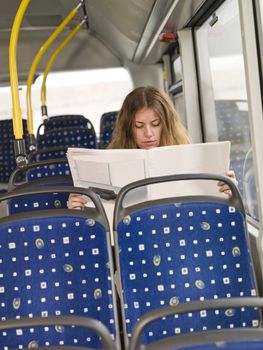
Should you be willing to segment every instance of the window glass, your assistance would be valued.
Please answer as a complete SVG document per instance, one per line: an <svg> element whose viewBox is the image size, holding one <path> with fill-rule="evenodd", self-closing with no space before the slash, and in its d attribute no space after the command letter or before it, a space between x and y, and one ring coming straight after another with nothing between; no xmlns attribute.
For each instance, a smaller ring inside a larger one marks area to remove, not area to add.
<svg viewBox="0 0 263 350"><path fill-rule="evenodd" d="M173 81L173 85L170 88L170 94L173 100L176 110L179 114L182 122L186 126L185 112L184 103L184 98L182 90L183 90L182 73L182 66L181 57L177 56L174 60L172 64Z"/></svg>
<svg viewBox="0 0 263 350"><path fill-rule="evenodd" d="M263 0L259 0L259 8L258 15L259 29L258 27L259 35L259 39L258 37L260 51L261 67L261 77L263 80Z"/></svg>
<svg viewBox="0 0 263 350"><path fill-rule="evenodd" d="M231 162L230 167L234 169L239 183L239 188L246 203L248 213L254 218L258 219L257 208L256 193L254 187L254 177L251 171L252 157L250 132L249 127L248 108L243 57L239 16L238 0L230 0L223 3L223 5L216 11L217 21L211 21L212 17L207 20L200 28L196 30L196 36L201 97L201 101L205 138L208 141L216 141L231 140ZM250 171L249 177L245 172L249 169Z"/></svg>
<svg viewBox="0 0 263 350"><path fill-rule="evenodd" d="M259 0L260 10L261 21L262 29L262 33L263 31L263 0Z"/></svg>
<svg viewBox="0 0 263 350"><path fill-rule="evenodd" d="M47 78L46 89L47 87L47 107L49 116L65 114L82 114L92 122L98 136L99 132L100 120L102 113L119 110L125 97L133 88L131 78L127 70L123 68L113 68L111 69L102 69L70 72L50 73ZM42 124L41 109L41 95L40 95L42 80L42 75L36 81L32 87L32 100L34 120L34 129L35 135L39 124ZM10 88L0 88L0 101L3 101L0 118L4 118L11 117L11 92ZM21 86L19 91L23 117L26 117L26 86Z"/></svg>
<svg viewBox="0 0 263 350"><path fill-rule="evenodd" d="M173 95L173 99L176 111L177 111L180 116L180 118L183 124L186 126L185 113L184 102L184 98L183 93L179 93L174 96Z"/></svg>
<svg viewBox="0 0 263 350"><path fill-rule="evenodd" d="M182 70L181 57L179 56L174 60L173 65L174 78L175 82L177 82L181 80L182 80Z"/></svg>

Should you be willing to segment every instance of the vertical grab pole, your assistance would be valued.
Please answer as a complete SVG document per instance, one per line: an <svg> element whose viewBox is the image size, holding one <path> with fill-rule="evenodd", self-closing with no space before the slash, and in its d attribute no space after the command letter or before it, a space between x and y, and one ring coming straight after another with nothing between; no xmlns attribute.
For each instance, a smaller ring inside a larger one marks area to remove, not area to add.
<svg viewBox="0 0 263 350"><path fill-rule="evenodd" d="M48 116L47 110L46 99L46 84L47 76L55 60L59 54L62 50L78 32L83 24L86 23L86 19L84 19L77 25L75 27L55 51L49 60L44 72L44 76L42 81L41 90L41 107L42 117L43 121L47 120Z"/></svg>
<svg viewBox="0 0 263 350"><path fill-rule="evenodd" d="M15 140L14 141L14 149L15 153L16 163L18 167L23 167L27 162L25 142L23 138L23 131L22 116L19 97L18 88L17 63L16 58L17 48L17 44L19 33L20 28L25 12L31 0L22 0L19 7L14 20L11 33L9 47L9 61L10 81L12 100L13 127Z"/></svg>
<svg viewBox="0 0 263 350"><path fill-rule="evenodd" d="M27 124L29 136L30 150L34 150L36 147L36 142L35 137L33 133L33 113L32 109L31 90L32 85L36 69L40 60L48 48L62 31L64 28L78 12L79 8L83 6L83 2L81 2L73 9L57 28L51 35L40 49L35 57L31 66L27 81L26 103L27 105Z"/></svg>

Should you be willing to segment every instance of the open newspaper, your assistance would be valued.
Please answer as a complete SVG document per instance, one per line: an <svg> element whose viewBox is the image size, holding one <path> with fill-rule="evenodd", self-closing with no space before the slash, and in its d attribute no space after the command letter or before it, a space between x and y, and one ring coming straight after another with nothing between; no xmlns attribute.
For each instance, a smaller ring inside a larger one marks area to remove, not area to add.
<svg viewBox="0 0 263 350"><path fill-rule="evenodd" d="M230 141L218 142L158 147L149 150L137 149L129 149L119 150L111 149L107 150L74 148L69 148L67 154L69 163L75 186L100 188L113 191L116 193L125 185L131 182L150 177L162 176L174 174L197 173L205 173L222 174L229 169L230 153ZM218 194L218 188L215 182L207 181L201 181L181 182L177 183L171 183L156 185L147 188L147 195L148 199L154 199L162 196L198 194Z"/></svg>

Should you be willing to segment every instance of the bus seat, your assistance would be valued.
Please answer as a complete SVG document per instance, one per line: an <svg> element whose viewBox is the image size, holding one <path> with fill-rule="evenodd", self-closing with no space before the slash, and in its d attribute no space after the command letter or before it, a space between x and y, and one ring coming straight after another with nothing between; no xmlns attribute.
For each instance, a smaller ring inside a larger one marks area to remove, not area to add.
<svg viewBox="0 0 263 350"><path fill-rule="evenodd" d="M112 281L114 268L110 243L108 220L99 197L91 191L78 188L75 191L88 197L92 205L83 211L65 209L38 211L11 215L0 219L0 239L1 255L0 264L1 286L1 320L11 322L15 319L28 320L33 320L40 317L44 319L49 316L56 317L72 316L93 318L101 322L107 329L113 339L118 338L116 309L115 304L115 295ZM57 326L43 327L38 328L33 325L22 330L20 326L15 330L0 331L0 349L6 349L49 346L53 348L59 345L101 348L99 339L92 334L76 327L61 326L58 318ZM23 196L25 191L13 191L0 196L0 201L10 200L15 196ZM52 192L54 188L43 187L27 190L27 193L31 194ZM57 191L72 192L72 187L61 189L57 187Z"/></svg>
<svg viewBox="0 0 263 350"><path fill-rule="evenodd" d="M99 321L95 319L86 317L66 316L49 316L45 317L40 317L17 319L8 320L0 322L0 329L4 334L6 330L14 329L18 329L21 333L25 327L31 327L31 330L38 327L44 327L47 329L51 326L58 330L63 330L65 326L78 327L82 329L82 333L89 329L93 333L92 337L97 337L101 340L101 345L99 349L109 350L113 350L117 349L112 339L110 334L105 326ZM34 348L56 350L77 350L81 349L85 350L94 350L98 347L88 347L70 346L70 348L67 346L47 346L39 348L37 341L33 340L28 345L27 349ZM4 348L8 350L8 347Z"/></svg>
<svg viewBox="0 0 263 350"><path fill-rule="evenodd" d="M114 129L114 125L110 125L105 127L100 134L100 140L99 142L100 148L105 149L110 143L112 139L112 134Z"/></svg>
<svg viewBox="0 0 263 350"><path fill-rule="evenodd" d="M28 182L57 177L59 182L60 176L62 180L61 183L65 183L63 177L71 178L65 182L73 184L73 182L67 158L56 158L42 161L34 162L29 163L22 168L18 168L18 167L14 170L10 176L8 186L9 191L14 189L18 186L27 184ZM22 175L25 179L24 183L19 182L18 180Z"/></svg>
<svg viewBox="0 0 263 350"><path fill-rule="evenodd" d="M118 290L122 290L121 299L123 314L124 333L127 342L138 319L144 314L155 309L171 305L175 307L191 301L201 300L210 300L239 297L254 297L258 294L252 266L245 223L245 216L243 204L238 190L230 179L223 176L207 174L187 174L145 179L128 185L121 189L117 197L114 214L114 227L115 247L119 285ZM258 310L229 308L229 310L214 312L205 309L197 313L190 311L185 315L163 319L150 325L143 337L143 344L145 345L165 337L183 333L221 328L244 327L258 327L260 320ZM232 198L204 195L167 198L161 198L157 200L145 200L141 203L124 206L126 195L134 189L147 186L153 183L159 183L171 181L188 181L200 179L207 181L225 181L232 190Z"/></svg>
<svg viewBox="0 0 263 350"><path fill-rule="evenodd" d="M103 130L104 127L111 126L115 126L116 122L116 118L117 118L118 111L110 111L112 112L107 112L102 114L100 122L100 130Z"/></svg>
<svg viewBox="0 0 263 350"><path fill-rule="evenodd" d="M16 162L15 157L13 139L14 141L13 124L12 119L5 119L0 121L0 128L1 132L0 145L0 183L8 183L9 177L12 172L16 167ZM27 134L26 120L22 119L24 135L28 135ZM28 144L27 137L25 137L26 148L28 148Z"/></svg>
<svg viewBox="0 0 263 350"><path fill-rule="evenodd" d="M37 148L40 149L52 147L62 147L60 146L69 147L75 147L96 148L97 146L96 135L94 129L89 129L84 127L82 128L62 128L57 130L53 130L49 131L44 134L39 136L37 140Z"/></svg>
<svg viewBox="0 0 263 350"><path fill-rule="evenodd" d="M56 129L78 127L76 128L82 127L89 128L87 129L94 130L93 123L82 115L75 114L77 115L62 115L54 116L50 117L46 120L38 127L37 134L37 138L42 134L49 131Z"/></svg>
<svg viewBox="0 0 263 350"><path fill-rule="evenodd" d="M15 192L22 189L25 190L29 188L34 188L41 187L47 185L55 186L53 192L47 193L29 194L31 195L26 194L20 197L14 197L8 201L7 208L9 215L18 213L22 213L42 210L57 209L66 209L69 195L67 192L63 193L57 192L57 186L70 186L72 183L59 183L60 179L54 178L52 182L49 181L48 183L36 181L30 183L30 186L26 186L22 185L18 187L18 188ZM72 187L72 191L74 191L74 187Z"/></svg>
<svg viewBox="0 0 263 350"><path fill-rule="evenodd" d="M18 168L11 174L8 186L8 191L18 191L45 186L73 186L73 181L68 166L67 159L61 158L52 160L39 162L29 164L23 168ZM47 193L28 195L25 191L25 195L9 199L8 204L8 211L9 215L21 212L46 209L67 208L68 193L58 193L54 188L54 192ZM27 180L23 184L19 183L17 186L16 178L22 173L26 173Z"/></svg>
<svg viewBox="0 0 263 350"><path fill-rule="evenodd" d="M218 342L216 343L203 344L178 348L177 350L218 350L219 348L222 350L259 350L263 348L263 340L261 339L253 338L255 339L247 340L234 340L226 342L223 342L222 346L219 347ZM239 337L239 334L235 332L236 339L240 338ZM252 333L252 336L256 337L259 333ZM172 349L176 350L176 347Z"/></svg>
<svg viewBox="0 0 263 350"><path fill-rule="evenodd" d="M28 158L30 163L41 161L59 158L66 158L67 148L66 146L62 146L60 147L52 147L44 148L32 151L31 153L30 151Z"/></svg>
<svg viewBox="0 0 263 350"><path fill-rule="evenodd" d="M57 163L59 164L50 165L46 165L42 166L40 165L35 168L28 171L27 174L27 179L28 181L32 181L43 178L55 177L64 176L71 176L70 168L68 163Z"/></svg>
<svg viewBox="0 0 263 350"><path fill-rule="evenodd" d="M185 313L196 311L200 312L207 309L213 310L217 312L222 309L226 312L234 307L240 307L245 308L250 307L263 308L263 298L230 298L226 299L191 302L175 307L171 306L158 309L143 315L135 327L128 350L152 350L156 349L169 350L216 350L220 349L225 350L248 350L246 349L257 350L262 349L263 345L263 327L253 328L248 327L242 328L222 329L218 326L217 330L196 331L189 334L180 334L167 338L161 340L152 344L148 347L141 344L141 336L146 328L153 322L159 319L176 314L177 317Z"/></svg>
<svg viewBox="0 0 263 350"><path fill-rule="evenodd" d="M101 116L100 125L100 141L99 139L100 148L104 149L105 148L106 148L111 141L112 137L112 135L116 122L118 112L116 111L112 111L114 112L109 112L105 113Z"/></svg>

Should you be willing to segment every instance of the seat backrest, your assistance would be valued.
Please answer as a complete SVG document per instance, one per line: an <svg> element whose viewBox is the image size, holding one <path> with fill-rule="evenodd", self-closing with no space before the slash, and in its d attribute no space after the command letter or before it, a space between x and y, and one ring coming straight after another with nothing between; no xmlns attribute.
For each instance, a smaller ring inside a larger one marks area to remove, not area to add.
<svg viewBox="0 0 263 350"><path fill-rule="evenodd" d="M70 168L68 163L57 163L59 164L46 165L42 166L40 165L35 168L28 171L27 174L27 180L29 181L33 181L39 179L54 177L65 176L71 176Z"/></svg>
<svg viewBox="0 0 263 350"><path fill-rule="evenodd" d="M223 346L221 346L223 350L259 350L263 348L263 340L261 339L259 340L255 338L254 340L243 340L245 341L239 340L234 340L226 342L225 341ZM219 346L217 341L217 343L202 344L183 347L174 348L174 350L218 350ZM238 337L237 333L236 336Z"/></svg>
<svg viewBox="0 0 263 350"><path fill-rule="evenodd" d="M116 111L110 111L112 112L107 112L103 114L102 114L100 122L100 131L104 130L102 129L109 126L115 126L116 122L116 120L118 112Z"/></svg>
<svg viewBox="0 0 263 350"><path fill-rule="evenodd" d="M64 158L56 158L47 160L39 161L34 160L34 161L30 160L28 164L22 168L18 168L18 167L14 170L10 176L8 185L9 190L15 188L17 183L20 184L18 180L22 175L25 179L25 182L28 182L47 178L60 177L71 176L71 174L67 158L63 157Z"/></svg>
<svg viewBox="0 0 263 350"><path fill-rule="evenodd" d="M45 193L40 193L29 195L26 193L26 189L33 188L37 188L45 186L73 186L73 181L69 170L69 166L66 158L61 158L52 160L33 163L27 165L23 168L18 168L11 174L8 187L9 191L20 190L18 191L25 190L25 195L12 198L8 201L8 212L10 215L15 213L38 210L47 209L67 208L68 193L56 192L55 188L53 192ZM17 184L16 178L22 174L26 174L26 181L22 184Z"/></svg>
<svg viewBox="0 0 263 350"><path fill-rule="evenodd" d="M127 341L137 321L143 314L160 307L171 306L191 301L251 296L257 295L246 230L244 210L239 192L230 179L218 176L204 174L180 175L154 178L144 180L125 186L117 196L114 218L114 224L117 268L120 284L123 317L124 331ZM216 312L204 310L198 313L191 313L174 317L151 324L144 335L144 344L160 339L164 336L170 336L183 333L202 330L248 326L254 327L259 325L259 313L255 310L230 309ZM155 183L196 179L203 178L207 180L225 181L230 187L233 194L231 198L213 197L206 195L175 198L168 198L152 201L146 200L142 203L124 208L123 202L127 193L133 189Z"/></svg>
<svg viewBox="0 0 263 350"><path fill-rule="evenodd" d="M104 149L105 148L106 148L111 141L112 137L112 134L116 123L118 111L113 111L113 112L109 112L105 113L101 116L100 125L100 134L99 147Z"/></svg>
<svg viewBox="0 0 263 350"><path fill-rule="evenodd" d="M37 148L40 149L54 147L59 147L63 146L68 147L76 147L95 148L97 147L96 136L94 129L89 129L84 127L82 128L65 128L57 129L49 131L44 134L39 136L37 140Z"/></svg>
<svg viewBox="0 0 263 350"><path fill-rule="evenodd" d="M37 135L38 139L39 135L52 130L57 129L73 127L73 128L77 127L78 128L83 127L87 128L91 130L94 129L92 122L88 119L81 115L75 114L77 115L62 115L54 116L50 117L41 124L38 128Z"/></svg>
<svg viewBox="0 0 263 350"><path fill-rule="evenodd" d="M24 196L18 197L13 198L8 201L8 211L9 215L18 213L22 213L42 210L59 209L67 209L67 203L69 195L67 192L63 193L57 193L57 186L61 186L72 185L72 183L59 183L57 178L56 181L50 185L54 185L54 191L49 193L41 193L29 195L25 194ZM39 186L45 186L44 182L40 183L37 180L37 184L32 182L28 188L37 188ZM25 186L20 186L24 189L28 187Z"/></svg>
<svg viewBox="0 0 263 350"><path fill-rule="evenodd" d="M21 318L28 318L52 316L77 316L90 317L100 321L108 330L115 340L117 319L113 283L113 262L109 237L109 225L101 201L92 191L68 187L60 191L81 193L89 198L94 207L88 208L84 211L68 210L50 210L11 215L0 220L0 246L2 251L0 261L1 289L1 307L0 314L1 320ZM98 338L75 327L61 327L58 322L58 326L46 327L39 329L32 327L21 332L17 331L1 331L0 342L0 349L12 349L18 346L36 346L74 345L99 348L101 343ZM0 201L7 200L19 195L24 196L24 191L2 195ZM45 193L54 189L41 188L28 190L28 194Z"/></svg>
<svg viewBox="0 0 263 350"><path fill-rule="evenodd" d="M71 316L48 316L46 317L40 317L28 318L16 319L1 321L0 325L0 329L4 335L7 330L14 329L22 335L23 335L24 329L30 327L32 331L38 330L42 328L49 329L50 326L55 328L58 331L63 331L65 326L74 328L77 327L81 328L82 332L84 333L88 330L92 332L92 336L98 337L101 343L100 349L109 350L117 350L113 340L109 332L105 326L99 321L92 318L85 317ZM28 345L27 349L36 348L48 350L64 350L68 349L73 350L80 350L80 346L58 346L50 345L50 342L46 342L46 346L39 348L37 341L33 340ZM81 349L91 350L98 349L93 347L88 346L86 347L81 347ZM19 348L22 348L23 345L20 344ZM73 340L77 343L76 339ZM6 346L5 349L9 349Z"/></svg>
<svg viewBox="0 0 263 350"><path fill-rule="evenodd" d="M112 139L113 129L114 131L114 125L110 125L103 128L102 132L100 134L100 140L99 142L100 148L105 149L110 143Z"/></svg>
<svg viewBox="0 0 263 350"><path fill-rule="evenodd" d="M212 310L216 313L223 308L225 313L234 308L258 308L262 310L263 304L262 298L242 298L230 298L214 300L192 302L178 305L160 308L143 315L134 328L129 346L129 350L146 350L150 349L175 350L211 350L224 349L228 350L247 349L261 349L263 344L263 327L254 328L244 326L243 328L221 329L219 326L216 330L193 332L186 334L177 335L170 337L166 337L159 341L152 343L148 346L141 345L141 336L149 324L159 319L165 318L172 315L191 314L195 311Z"/></svg>
<svg viewBox="0 0 263 350"><path fill-rule="evenodd" d="M0 140L0 183L7 183L12 172L16 167L16 162L15 157L14 146L13 119L6 119L4 120L0 120L1 137ZM23 131L25 136L27 136L26 120L22 119L23 127ZM27 137L25 137L26 147L28 146Z"/></svg>
<svg viewBox="0 0 263 350"><path fill-rule="evenodd" d="M8 185L8 189L11 190L22 184L16 179L22 176L25 178L24 185L28 182L38 180L51 178L56 177L71 177L70 169L67 158L63 157L64 158L58 158L40 161L34 161L30 160L30 162L23 167L20 168L18 167L14 170L10 176Z"/></svg>
<svg viewBox="0 0 263 350"><path fill-rule="evenodd" d="M51 147L39 149L30 153L28 157L30 163L41 161L43 161L60 158L65 158L67 153L67 146L63 146L59 147Z"/></svg>

